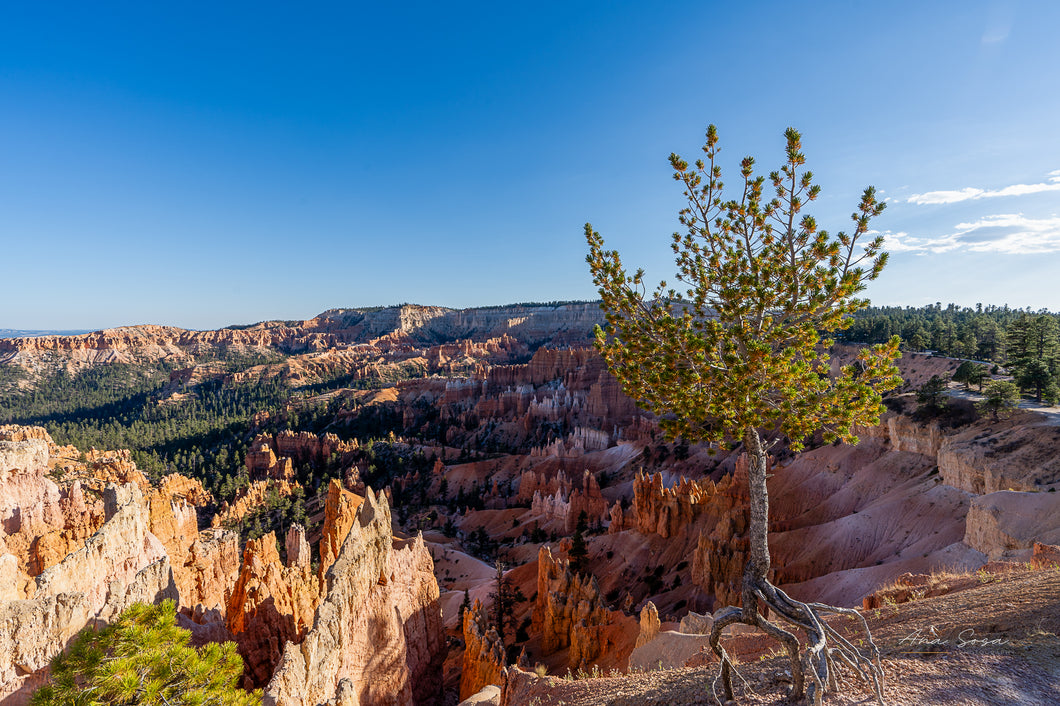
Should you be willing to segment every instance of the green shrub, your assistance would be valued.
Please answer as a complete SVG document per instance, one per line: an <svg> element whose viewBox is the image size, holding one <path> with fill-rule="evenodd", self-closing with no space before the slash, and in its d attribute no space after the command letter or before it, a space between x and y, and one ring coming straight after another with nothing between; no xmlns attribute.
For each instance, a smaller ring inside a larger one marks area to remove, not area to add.
<svg viewBox="0 0 1060 706"><path fill-rule="evenodd" d="M197 649L188 645L190 632L177 626L174 601L166 601L158 605L134 604L113 622L99 631L88 627L80 633L67 652L56 657L51 663L51 682L38 689L31 699L32 706L256 706L262 702L262 691L247 692L237 686L243 671L243 662L232 642L209 644Z"/></svg>

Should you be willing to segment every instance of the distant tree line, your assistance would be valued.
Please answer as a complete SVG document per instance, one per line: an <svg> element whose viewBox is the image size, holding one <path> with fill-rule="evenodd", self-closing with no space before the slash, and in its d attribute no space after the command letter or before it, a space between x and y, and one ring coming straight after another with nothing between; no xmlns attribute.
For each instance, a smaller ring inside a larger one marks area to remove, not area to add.
<svg viewBox="0 0 1060 706"><path fill-rule="evenodd" d="M945 356L977 361L1006 368L1020 389L1034 395L1038 401L1056 402L1060 397L1060 315L1045 310L1015 309L977 304L974 309L950 304L946 307L937 304L920 307L870 307L856 314L851 327L837 337L850 342L877 343L886 341L893 335L899 335L907 351L930 351ZM974 383L981 378L973 368L960 372L964 381Z"/></svg>
<svg viewBox="0 0 1060 706"><path fill-rule="evenodd" d="M136 466L155 479L174 471L199 479L219 499L226 499L249 482L244 468L245 448L256 432L276 433L283 430L322 432L334 421L340 399L324 404L305 404L304 396L345 387L377 387L381 380L350 380L344 370L314 384L311 389L295 390L281 379L265 379L226 385L220 377L183 390L190 393L178 399L164 399L173 366L162 364L139 365L116 363L90 367L73 374L63 370L41 376L28 386L27 373L14 365L0 365L0 424L43 425L59 445L71 444L80 449L129 449ZM333 430L346 438L378 438L400 429L400 415L382 406L371 406L344 427ZM224 370L233 373L264 362L261 357L243 357L222 360ZM296 468L300 481L315 489L321 478L312 478L322 469L302 465ZM252 419L257 412L270 412L263 425L252 427Z"/></svg>

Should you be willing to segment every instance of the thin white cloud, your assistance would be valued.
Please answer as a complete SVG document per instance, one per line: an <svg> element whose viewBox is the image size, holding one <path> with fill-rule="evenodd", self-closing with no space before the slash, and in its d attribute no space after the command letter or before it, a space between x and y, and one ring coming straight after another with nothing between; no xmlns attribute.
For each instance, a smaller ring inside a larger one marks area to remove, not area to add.
<svg viewBox="0 0 1060 706"><path fill-rule="evenodd" d="M1018 196L1051 191L1060 191L1060 170L1054 170L1047 175L1051 183L1025 184L1016 184L993 190L987 190L971 187L955 190L945 190L933 191L911 195L906 202L921 205L953 204L965 201L1008 196Z"/></svg>
<svg viewBox="0 0 1060 706"><path fill-rule="evenodd" d="M1030 218L1021 214L997 214L984 217L972 222L957 223L952 233L937 237L914 237L905 232L884 232L885 250L894 253L938 254L958 250L973 252L993 252L1001 254L1039 254L1060 252L1060 216L1045 218Z"/></svg>
<svg viewBox="0 0 1060 706"><path fill-rule="evenodd" d="M999 214L982 218L974 222L957 224L955 235L969 250L979 252L995 252L1007 254L1036 254L1060 252L1060 217L1055 216L1041 219L1029 218L1021 214Z"/></svg>
<svg viewBox="0 0 1060 706"><path fill-rule="evenodd" d="M1008 38L1011 28L1008 26L996 26L989 29L982 35L982 44L994 44L1002 42Z"/></svg>
<svg viewBox="0 0 1060 706"><path fill-rule="evenodd" d="M923 254L928 252L939 253L955 249L960 246L953 235L936 238L920 238L912 236L905 232L897 232L885 231L883 235L885 240L884 249L888 252L893 253L914 252Z"/></svg>
<svg viewBox="0 0 1060 706"><path fill-rule="evenodd" d="M968 187L960 190L944 190L928 192L921 194L914 194L907 199L907 202L920 205L933 204L943 204L954 203L979 198L985 193L982 189Z"/></svg>
<svg viewBox="0 0 1060 706"><path fill-rule="evenodd" d="M1011 3L1002 3L994 2L989 5L986 14L986 25L981 36L982 44L987 45L1003 43L1009 38L1014 20L1014 13Z"/></svg>

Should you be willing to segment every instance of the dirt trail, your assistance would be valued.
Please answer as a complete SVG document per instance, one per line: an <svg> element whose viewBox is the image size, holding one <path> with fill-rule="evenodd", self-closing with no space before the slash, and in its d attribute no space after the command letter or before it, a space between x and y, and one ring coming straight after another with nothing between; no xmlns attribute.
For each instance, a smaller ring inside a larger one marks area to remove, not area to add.
<svg viewBox="0 0 1060 706"><path fill-rule="evenodd" d="M1044 423L1051 425L1060 425L1060 407L1040 404L1035 401L1023 399L1018 405L1019 409L1030 411L1042 415ZM969 400L974 402L978 402L984 399L985 396L972 390L966 390L951 386L946 393L949 396Z"/></svg>

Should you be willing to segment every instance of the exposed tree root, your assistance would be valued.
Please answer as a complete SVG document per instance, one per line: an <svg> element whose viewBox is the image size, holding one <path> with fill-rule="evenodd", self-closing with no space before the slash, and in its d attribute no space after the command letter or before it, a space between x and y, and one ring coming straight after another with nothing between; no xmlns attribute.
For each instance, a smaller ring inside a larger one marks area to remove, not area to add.
<svg viewBox="0 0 1060 706"><path fill-rule="evenodd" d="M840 665L873 686L879 706L885 706L883 695L884 677L879 653L863 616L854 610L817 603L806 603L795 600L763 578L745 575L742 599L744 608L728 607L716 617L710 636L710 645L721 661L719 674L712 688L716 700L720 703L734 700L732 677L734 670L732 660L720 642L722 630L729 625L739 623L755 626L783 645L791 662L792 685L790 697L794 701L805 699L816 706L821 706L825 691L838 691L840 682ZM827 614L841 614L859 620L866 637L867 648L861 650L820 618ZM777 614L792 627L803 632L806 644L801 651L799 639L792 633L764 617L759 610L760 603ZM723 698L719 698L716 688L718 680L722 685Z"/></svg>

